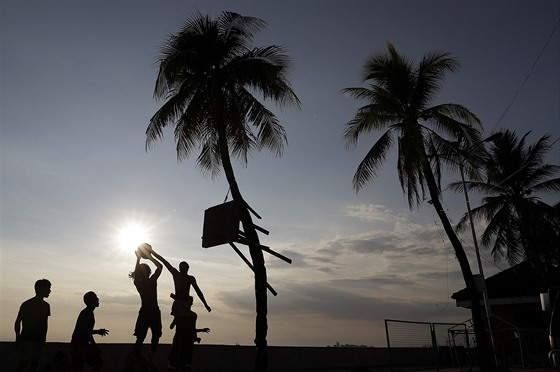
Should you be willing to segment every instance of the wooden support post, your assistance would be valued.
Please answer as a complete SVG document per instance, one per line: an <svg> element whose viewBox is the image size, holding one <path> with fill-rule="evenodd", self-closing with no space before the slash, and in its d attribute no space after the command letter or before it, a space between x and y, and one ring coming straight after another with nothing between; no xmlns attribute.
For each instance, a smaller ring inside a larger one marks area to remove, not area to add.
<svg viewBox="0 0 560 372"><path fill-rule="evenodd" d="M233 244L235 243L229 242L230 245L234 250L242 259L253 272L254 272L254 267L238 248ZM267 287L271 293L275 296L277 296L277 292L267 283Z"/></svg>
<svg viewBox="0 0 560 372"><path fill-rule="evenodd" d="M269 247L262 245L259 244L259 247L264 251L290 264L293 263L291 259L281 254L274 251ZM238 241L239 243L247 245L251 245L255 243L253 243L243 236L243 234L240 234Z"/></svg>

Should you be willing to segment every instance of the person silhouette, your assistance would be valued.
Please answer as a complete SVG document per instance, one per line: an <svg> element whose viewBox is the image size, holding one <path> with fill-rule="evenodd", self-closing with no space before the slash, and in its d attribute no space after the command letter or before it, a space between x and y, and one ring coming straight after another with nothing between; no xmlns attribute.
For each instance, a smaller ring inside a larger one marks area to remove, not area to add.
<svg viewBox="0 0 560 372"><path fill-rule="evenodd" d="M157 294L157 280L161 274L162 270L162 264L153 258L149 251L140 247L135 251L136 257L136 263L134 271L128 275L133 279L136 288L141 298L141 307L138 314L134 332L136 339L134 351L140 357L143 343L147 335L148 329L151 329L151 355L155 352L158 346L162 331L161 313L158 305ZM150 260L157 268L152 276L149 264L140 263L141 257Z"/></svg>
<svg viewBox="0 0 560 372"><path fill-rule="evenodd" d="M189 266L187 262L185 261L180 262L178 270L174 267L162 256L153 250L152 246L144 242L140 247L148 252L164 264L173 277L175 293L171 296L174 300L172 307L172 315L179 316L183 314L186 316L189 314L191 306L193 302L193 298L190 294L190 288L192 287L208 312L211 312L211 308L208 305L203 294L198 285L195 277L188 274Z"/></svg>
<svg viewBox="0 0 560 372"><path fill-rule="evenodd" d="M201 339L197 336L199 332L210 332L209 328L196 329L197 314L190 309L187 313L181 316L175 316L170 328L177 327L173 340L168 358L170 371L190 372L192 367L192 360L194 345L195 342L200 343Z"/></svg>
<svg viewBox="0 0 560 372"><path fill-rule="evenodd" d="M173 277L175 293L170 294L174 300L171 313L174 318L170 328L176 327L170 353L168 358L170 367L173 368L179 364L188 370L190 367L192 356L192 348L195 340L197 340L197 334L196 324L197 314L192 311L193 297L190 296L190 288L192 287L208 312L212 312L194 276L188 274L189 266L187 262L183 261L179 264L179 271L175 268L163 257L152 249L151 245L145 243L140 246L144 250L148 252L164 264Z"/></svg>
<svg viewBox="0 0 560 372"><path fill-rule="evenodd" d="M43 299L49 297L51 290L51 282L46 279L40 279L35 282L34 288L35 292L35 296L22 303L18 312L15 322L14 327L16 338L15 342L18 353L19 361L13 372L23 371L29 364L29 370L33 372L37 371L44 347L48 328L48 317L51 315L50 310L50 305Z"/></svg>
<svg viewBox="0 0 560 372"><path fill-rule="evenodd" d="M72 367L74 372L78 372L83 370L85 364L92 365L95 371L99 371L103 365L103 361L100 350L95 341L93 335L101 335L102 337L108 334L108 330L103 328L94 330L95 322L94 311L100 304L98 296L94 292L90 291L84 294L83 299L86 306L79 314L72 336L70 344L70 350L72 362Z"/></svg>

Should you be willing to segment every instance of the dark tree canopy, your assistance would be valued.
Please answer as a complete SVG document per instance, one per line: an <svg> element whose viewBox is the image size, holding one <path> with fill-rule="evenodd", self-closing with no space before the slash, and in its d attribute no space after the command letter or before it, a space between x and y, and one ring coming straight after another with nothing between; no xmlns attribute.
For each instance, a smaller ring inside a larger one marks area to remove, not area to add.
<svg viewBox="0 0 560 372"><path fill-rule="evenodd" d="M285 131L275 116L254 94L260 94L264 100L269 100L283 107L292 104L299 107L300 103L287 80L287 73L290 66L290 59L281 46L251 47L252 37L265 26L265 22L257 18L244 16L230 12L224 12L215 20L206 15L196 14L185 22L181 30L169 37L162 49L154 95L156 99L165 101L161 107L152 117L146 132L147 136L146 145L148 149L156 139L163 137L163 128L173 124L178 160L188 158L196 149L200 150L196 163L203 170L215 174L221 170L222 155L219 144L219 129L225 130L230 153L246 163L248 152L253 149L268 149L280 156L287 142Z"/></svg>
<svg viewBox="0 0 560 372"><path fill-rule="evenodd" d="M497 260L504 258L513 265L526 260L533 262L560 263L560 208L558 202L552 204L546 203L543 197L558 195L560 191L560 166L545 163L545 158L551 147L548 134L533 144L527 144L526 140L529 132L520 138L512 131L507 130L495 139L489 147L487 160L483 165L485 179L480 181L470 181L466 183L467 188L483 195L480 206L472 210L473 217L486 222L487 226L481 236L481 241L484 246L491 248L492 255ZM458 229L464 229L469 220L466 214L458 223ZM450 186L456 190L462 190L462 185L455 183Z"/></svg>

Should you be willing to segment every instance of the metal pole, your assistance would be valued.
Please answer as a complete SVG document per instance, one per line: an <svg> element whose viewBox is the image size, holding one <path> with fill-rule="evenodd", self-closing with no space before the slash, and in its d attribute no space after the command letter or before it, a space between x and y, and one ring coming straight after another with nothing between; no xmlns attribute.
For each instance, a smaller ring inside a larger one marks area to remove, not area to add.
<svg viewBox="0 0 560 372"><path fill-rule="evenodd" d="M388 325L388 320L386 319L384 320L385 324L385 328L387 344L388 354L389 359L390 371L393 372L393 368L391 351L391 347L389 334Z"/></svg>
<svg viewBox="0 0 560 372"><path fill-rule="evenodd" d="M468 193L465 181L463 165L461 162L459 165L460 169L461 177L467 209L473 240L479 272L481 277L483 286L482 290L483 296L483 301L486 313L487 321L491 340L492 350L494 355L494 359L496 367L498 366L498 361L497 356L495 352L495 344L492 330L491 321L491 313L485 281L480 255L476 234L473 221Z"/></svg>

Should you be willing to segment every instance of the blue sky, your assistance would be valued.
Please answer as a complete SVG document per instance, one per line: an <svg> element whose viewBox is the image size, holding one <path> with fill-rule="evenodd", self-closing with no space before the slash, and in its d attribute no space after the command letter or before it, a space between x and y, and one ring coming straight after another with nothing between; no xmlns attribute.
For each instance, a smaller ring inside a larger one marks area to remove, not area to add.
<svg viewBox="0 0 560 372"><path fill-rule="evenodd" d="M134 265L133 245L124 246L118 239L127 225L134 223L144 226L147 240L174 265L187 259L213 311L209 315L195 299L200 325L213 329L203 342L221 344L252 344L254 333L253 275L229 246L201 249L203 210L223 201L228 191L224 176L214 180L196 170L193 159L177 163L171 131L149 151L145 152L145 128L158 105L152 98L159 48L168 34L177 31L185 18L197 11L214 15L226 10L261 18L269 24L255 40L255 45L283 44L294 61L289 80L303 105L301 110L274 110L287 131L289 145L281 159L264 152L250 155L247 169L236 163L236 174L244 197L263 218L259 224L272 232L261 241L294 260L291 265L267 255L268 280L280 295L269 297L269 345L332 345L336 342L385 346L383 318L425 321L465 321L470 312L456 308L449 295L463 287L460 271L449 243L429 203L410 212L399 186L394 161L388 161L376 180L357 195L351 186L353 172L376 136L360 141L355 149L347 151L342 140L343 129L361 103L340 94L342 88L360 85L361 68L366 58L392 42L398 51L416 60L430 50L450 51L462 64L460 71L449 76L434 103L454 102L464 104L481 118L486 134L499 128L510 128L522 135L531 129L530 142L548 133L554 141L560 137L560 31L556 30L533 69L533 65L560 18L560 2L552 1L280 1L140 1L2 1L0 5L1 249L0 340L13 340L13 325L19 304L33 295L33 284L37 278L47 277L54 284L49 301L52 308L48 341L68 341L85 292L94 289L102 304L96 312L97 324L112 331L103 342L130 342L140 299L127 275ZM159 297L165 325L169 321L171 278L165 271L159 281ZM462 196L445 192L443 201L452 220L456 222L466 210ZM560 150L556 143L548 161L559 164ZM463 238L476 272L471 238ZM485 260L485 274L490 275L500 270ZM164 325L163 343L171 340L172 334ZM517 93L516 99L503 119L499 119Z"/></svg>

